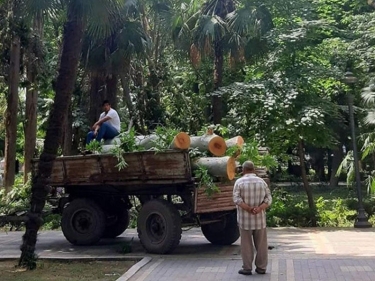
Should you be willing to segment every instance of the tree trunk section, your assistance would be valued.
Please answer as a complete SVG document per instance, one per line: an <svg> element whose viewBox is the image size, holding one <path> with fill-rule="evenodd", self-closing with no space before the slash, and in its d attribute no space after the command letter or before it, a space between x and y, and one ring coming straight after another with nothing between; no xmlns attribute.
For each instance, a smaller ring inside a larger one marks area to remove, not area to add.
<svg viewBox="0 0 375 281"><path fill-rule="evenodd" d="M333 150L332 168L331 171L330 182L330 186L333 187L339 186L338 185L339 179L340 178L336 176L337 171L344 157L344 153L343 152L342 147L338 147Z"/></svg>
<svg viewBox="0 0 375 281"><path fill-rule="evenodd" d="M225 140L221 137L217 135L213 134L205 134L207 135L200 136L196 136L190 137L190 147L193 148L197 148L199 151L204 152L208 151L214 155L215 156L223 156L225 153L227 148L226 145Z"/></svg>
<svg viewBox="0 0 375 281"><path fill-rule="evenodd" d="M179 132L173 139L168 148L179 150L185 150L189 148L190 146L190 137L187 133L183 132ZM136 141L137 145L141 146L146 149L150 149L156 146L159 138L159 136L154 134L150 134L152 135L144 135L136 136Z"/></svg>
<svg viewBox="0 0 375 281"><path fill-rule="evenodd" d="M300 162L301 173L303 184L305 190L307 195L309 208L310 212L311 226L316 227L316 209L312 191L307 179L306 169L305 165L304 156L304 149L303 142L301 139L298 144L298 151Z"/></svg>
<svg viewBox="0 0 375 281"><path fill-rule="evenodd" d="M37 233L43 222L42 217L42 211L45 205L46 198L49 192L48 181L52 171L53 163L56 157L62 133L62 127L64 123L64 118L66 117L77 74L77 69L82 47L83 27L82 17L75 14L75 5L73 0L68 5L67 18L64 28L63 41L63 47L59 71L56 84L56 93L53 106L50 115L43 149L38 166L37 174L32 183L31 204L30 210L27 215L26 229L21 247L21 253L19 265L32 269L36 268L35 257L35 248L37 237Z"/></svg>
<svg viewBox="0 0 375 281"><path fill-rule="evenodd" d="M194 161L193 166L193 170L196 169L201 166L207 168L208 173L212 176L215 177L219 178L223 178L227 180L233 180L235 176L236 166L235 158L227 156L225 157L208 157L200 158Z"/></svg>
<svg viewBox="0 0 375 281"><path fill-rule="evenodd" d="M214 90L216 90L222 85L223 75L223 67L224 59L222 46L221 42L215 42L215 51L214 72ZM213 123L216 124L221 124L222 114L222 97L217 95L213 95L212 98L212 103Z"/></svg>
<svg viewBox="0 0 375 281"><path fill-rule="evenodd" d="M16 149L17 132L17 128L18 120L17 122L18 106L18 91L20 75L20 39L18 35L14 34L12 36L10 55L9 83L9 89L7 99L7 107L5 119L6 127L5 150L4 184L6 192L10 191L14 183L15 179Z"/></svg>

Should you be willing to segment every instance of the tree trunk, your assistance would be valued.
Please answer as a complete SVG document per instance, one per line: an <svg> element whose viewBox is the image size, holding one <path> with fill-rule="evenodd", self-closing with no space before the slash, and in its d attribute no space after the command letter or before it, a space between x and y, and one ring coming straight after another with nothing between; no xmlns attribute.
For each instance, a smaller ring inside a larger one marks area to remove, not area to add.
<svg viewBox="0 0 375 281"><path fill-rule="evenodd" d="M24 162L24 183L28 182L28 174L31 170L31 161L34 156L36 143L37 125L37 117L38 95L38 91L36 85L37 70L33 63L34 57L32 54L32 50L29 49L27 53L28 54L26 72L27 70L27 79L29 84L26 90L26 99L25 120L26 118L25 127ZM38 13L35 17L33 21L33 26L37 36L42 40L43 36L43 22L42 13Z"/></svg>
<svg viewBox="0 0 375 281"><path fill-rule="evenodd" d="M223 67L224 59L222 46L221 42L215 42L215 51L214 72L214 90L216 90L222 85L223 75ZM215 96L212 96L212 103L213 123L216 124L221 124L222 114L222 97L217 95L213 95Z"/></svg>
<svg viewBox="0 0 375 281"><path fill-rule="evenodd" d="M110 101L111 105L114 109L118 110L117 105L117 89L118 77L116 74L112 74L112 75L106 78L106 99L108 99Z"/></svg>
<svg viewBox="0 0 375 281"><path fill-rule="evenodd" d="M56 93L52 110L50 114L43 150L39 161L37 174L32 183L31 204L30 210L27 215L26 229L21 247L21 253L19 265L31 269L35 269L36 265L35 247L37 238L37 233L43 222L42 217L42 213L49 190L48 185L48 180L51 174L54 161L56 157L62 133L62 127L64 123L64 118L66 117L77 74L78 64L82 47L83 27L82 17L75 14L75 6L74 1L71 1L68 7L67 20L64 27L63 42L63 47L60 66L56 84Z"/></svg>
<svg viewBox="0 0 375 281"><path fill-rule="evenodd" d="M340 178L336 176L337 171L344 157L344 153L343 152L342 147L337 147L337 148L333 150L333 154L332 165L330 180L330 185L331 187L335 187L338 186L339 179Z"/></svg>
<svg viewBox="0 0 375 281"><path fill-rule="evenodd" d="M299 139L298 146L298 151L300 162L301 174L304 188L306 192L308 200L308 202L310 213L311 226L315 227L317 222L316 221L316 208L314 200L312 191L307 179L306 169L305 165L304 156L304 148L303 141Z"/></svg>
<svg viewBox="0 0 375 281"><path fill-rule="evenodd" d="M4 184L7 193L10 191L14 183L15 179L16 149L17 132L17 128L18 120L17 122L18 106L18 91L20 75L20 39L17 34L13 34L12 37L10 53L9 85L9 89L7 99L7 107L5 119L6 127L5 150Z"/></svg>
<svg viewBox="0 0 375 281"><path fill-rule="evenodd" d="M33 66L31 61L28 61L32 58L29 54L27 65L27 78L30 83L26 90L26 103L25 116L26 120L25 125L25 133L24 156L24 183L26 183L28 179L28 174L31 170L31 160L34 156L36 143L37 125L37 112L38 92L36 88L36 70Z"/></svg>
<svg viewBox="0 0 375 281"><path fill-rule="evenodd" d="M136 131L139 132L144 133L146 133L141 131L139 123L137 119L135 108L132 101L130 93L130 69L131 65L130 59L126 59L125 62L124 71L120 74L122 89L123 87L123 98L125 102L127 107L130 120L132 120Z"/></svg>
<svg viewBox="0 0 375 281"><path fill-rule="evenodd" d="M72 108L71 101L69 107L69 108L63 128L63 137L62 144L63 142L62 149L62 153L64 156L68 156L72 155L72 149L73 133L72 122L73 124Z"/></svg>
<svg viewBox="0 0 375 281"><path fill-rule="evenodd" d="M89 117L90 125L93 125L98 119L102 111L102 103L105 98L105 93L104 88L105 82L105 78L103 77L99 74L92 74L90 84L90 102Z"/></svg>

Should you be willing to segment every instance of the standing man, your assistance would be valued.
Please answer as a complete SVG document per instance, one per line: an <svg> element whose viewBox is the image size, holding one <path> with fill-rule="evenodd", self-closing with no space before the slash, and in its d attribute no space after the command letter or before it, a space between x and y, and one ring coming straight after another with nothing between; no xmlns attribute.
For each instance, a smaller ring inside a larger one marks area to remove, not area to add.
<svg viewBox="0 0 375 281"><path fill-rule="evenodd" d="M98 121L92 126L92 130L87 135L86 140L86 144L90 143L94 139L100 142L103 139L112 139L117 136L120 132L120 119L118 114L116 110L112 109L110 104L108 100L104 100L102 104L104 112L100 116Z"/></svg>
<svg viewBox="0 0 375 281"><path fill-rule="evenodd" d="M237 273L245 275L252 275L252 266L254 258L254 246L256 251L255 265L256 267L255 271L259 274L265 274L268 262L268 248L266 226L266 218L265 209L271 205L272 201L271 193L266 182L255 174L254 162L247 161L242 164L243 176L236 181L233 190L233 200L237 207L237 218L241 239L241 252L243 263L243 268Z"/></svg>

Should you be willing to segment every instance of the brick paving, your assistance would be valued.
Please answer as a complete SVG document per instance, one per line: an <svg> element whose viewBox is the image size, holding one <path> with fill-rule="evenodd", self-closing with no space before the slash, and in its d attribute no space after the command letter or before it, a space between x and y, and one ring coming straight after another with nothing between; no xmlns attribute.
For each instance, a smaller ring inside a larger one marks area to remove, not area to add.
<svg viewBox="0 0 375 281"><path fill-rule="evenodd" d="M73 259L77 258L108 259L126 258L139 259L145 256L151 257L143 265L118 281L163 281L186 280L200 281L219 280L245 280L294 281L349 281L362 280L375 281L375 229L354 229L296 228L270 228L268 232L269 244L274 247L270 252L267 274L263 275L242 276L237 273L242 265L239 243L229 246L218 246L212 245L204 238L199 229L192 229L184 232L179 246L171 255L151 255L144 252L139 242L134 229L127 230L121 237L111 240L104 240L95 246L85 247L73 246L66 241L61 232L57 231L40 232L37 247L37 253L42 258L60 258ZM10 232L8 233L0 233L0 258L17 258L23 232ZM120 252L122 243L129 243L133 238L131 254L124 254Z"/></svg>

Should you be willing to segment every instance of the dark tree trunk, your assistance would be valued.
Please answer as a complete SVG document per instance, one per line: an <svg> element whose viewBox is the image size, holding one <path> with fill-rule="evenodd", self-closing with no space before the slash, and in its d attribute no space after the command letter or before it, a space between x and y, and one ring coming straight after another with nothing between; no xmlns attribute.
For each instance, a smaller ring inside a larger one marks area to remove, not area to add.
<svg viewBox="0 0 375 281"><path fill-rule="evenodd" d="M330 181L330 185L331 187L335 187L337 186L339 181L339 177L336 176L337 171L344 157L344 153L343 152L342 147L337 147L337 148L333 150L333 155L331 172Z"/></svg>
<svg viewBox="0 0 375 281"><path fill-rule="evenodd" d="M222 85L223 75L223 67L224 59L222 46L221 42L215 42L215 51L214 72L214 90L216 90ZM222 97L215 94L212 98L212 105L213 123L216 124L221 124L222 114Z"/></svg>
<svg viewBox="0 0 375 281"><path fill-rule="evenodd" d="M316 219L316 208L311 188L308 182L304 158L304 147L303 142L301 139L298 144L298 152L300 163L301 173L303 184L308 200L308 202L310 213L311 226L315 227L317 222Z"/></svg>
<svg viewBox="0 0 375 281"><path fill-rule="evenodd" d="M90 88L90 104L89 117L90 125L93 125L98 119L102 111L102 103L105 98L105 78L99 74L100 75L94 74L93 73L91 77Z"/></svg>
<svg viewBox="0 0 375 281"><path fill-rule="evenodd" d="M10 52L9 84L9 89L7 99L7 107L5 119L6 125L5 152L4 182L4 184L7 193L10 191L14 183L15 179L16 151L17 130L18 98L18 91L20 75L20 38L17 34L13 34L12 36Z"/></svg>
<svg viewBox="0 0 375 281"><path fill-rule="evenodd" d="M118 76L115 74L110 75L112 76L107 77L106 82L106 100L107 98L110 102L112 107L117 110L117 92Z"/></svg>
<svg viewBox="0 0 375 281"><path fill-rule="evenodd" d="M145 111L146 105L146 101L144 89L144 84L143 69L141 65L137 65L135 72L134 83L138 90L136 109L138 113L140 127L141 131L140 133L142 134L146 134L145 123L146 109Z"/></svg>
<svg viewBox="0 0 375 281"><path fill-rule="evenodd" d="M35 269L36 265L35 247L37 238L37 233L43 222L42 217L42 211L45 205L46 198L49 192L48 181L52 171L53 163L56 157L62 134L62 127L67 114L70 101L76 80L78 64L82 47L83 27L82 17L77 15L74 11L75 6L72 0L68 6L67 19L64 27L63 42L63 47L58 77L56 83L56 93L53 106L50 115L43 149L38 166L37 175L33 178L31 194L31 205L30 210L27 215L26 229L21 247L21 253L19 265L31 269Z"/></svg>

